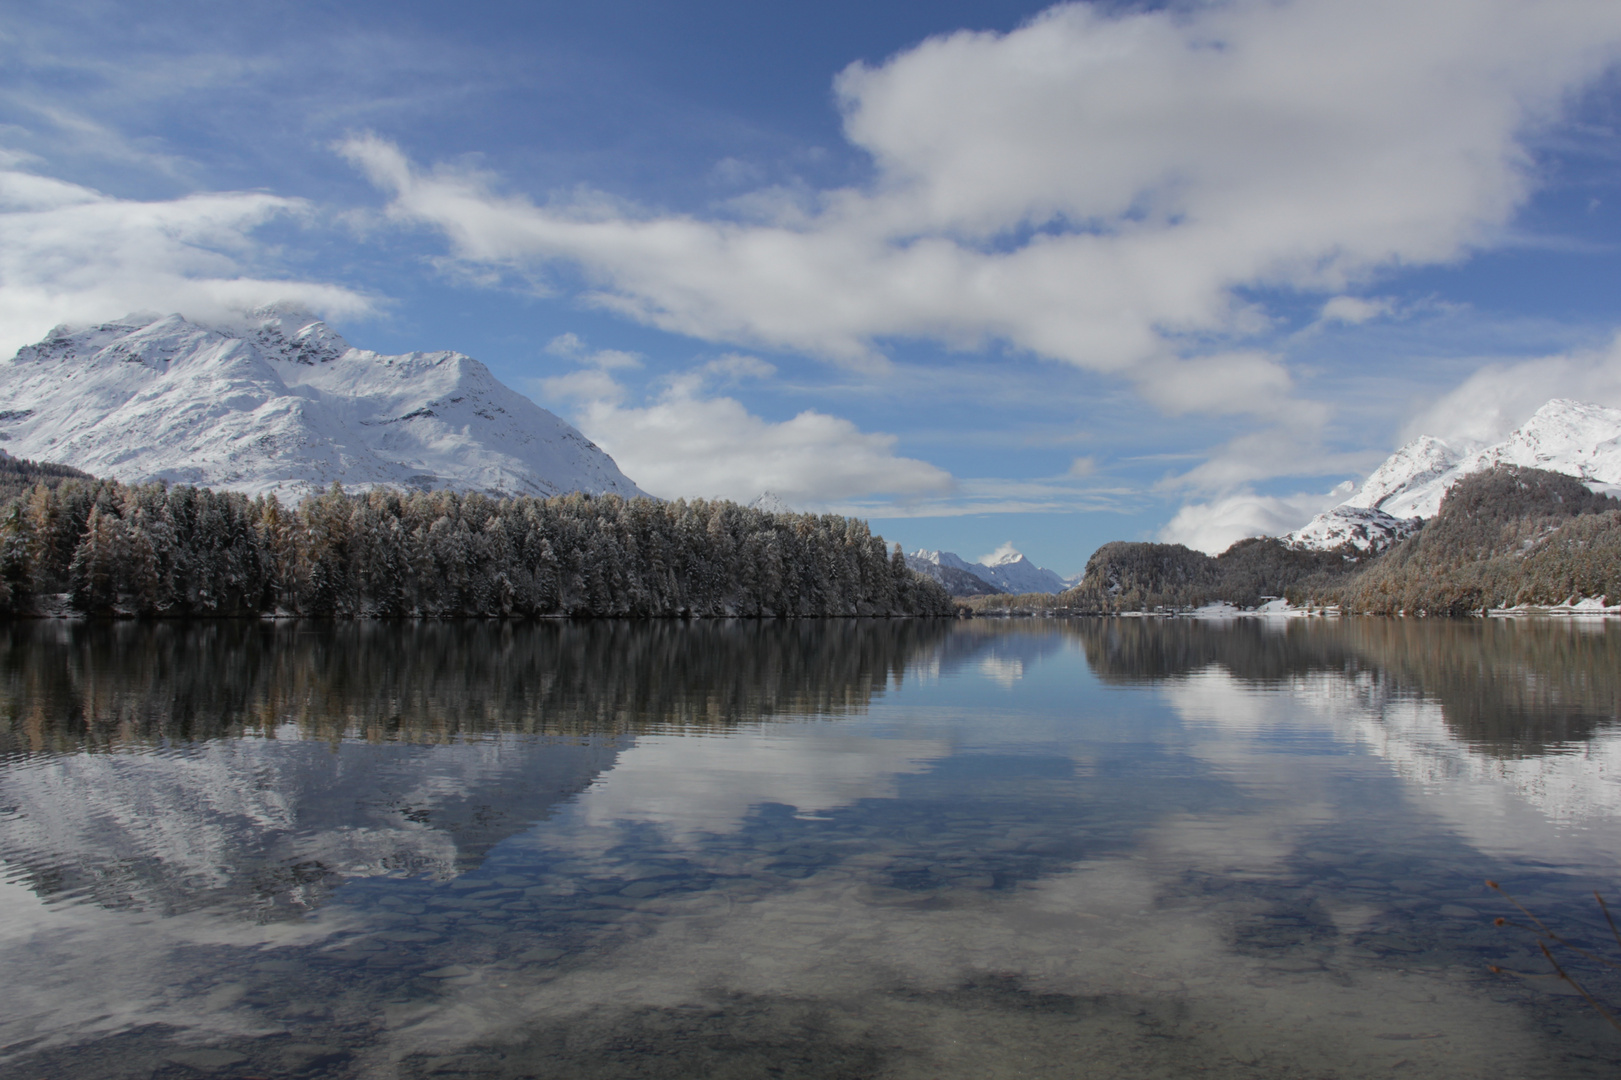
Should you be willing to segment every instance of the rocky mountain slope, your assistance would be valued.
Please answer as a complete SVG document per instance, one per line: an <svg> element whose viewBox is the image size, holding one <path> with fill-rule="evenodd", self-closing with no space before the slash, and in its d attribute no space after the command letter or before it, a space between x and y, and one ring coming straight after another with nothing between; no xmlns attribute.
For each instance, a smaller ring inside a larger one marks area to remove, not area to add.
<svg viewBox="0 0 1621 1080"><path fill-rule="evenodd" d="M1621 492L1621 410L1565 399L1554 399L1545 404L1523 425L1499 443L1469 451L1430 436L1422 436L1402 447L1369 476L1360 489L1342 504L1318 516L1302 528L1281 538L1294 547L1326 551L1346 543L1364 552L1382 550L1416 532L1423 520L1435 517L1446 493L1462 478L1502 466L1534 468L1575 477L1597 493Z"/></svg>
<svg viewBox="0 0 1621 1080"><path fill-rule="evenodd" d="M340 482L347 488L442 489L543 497L572 491L644 495L602 450L565 422L499 382L482 363L452 351L387 356L355 348L308 312L280 306L256 311L235 325L200 325L177 315L142 315L91 327L62 327L0 364L0 446L16 457L55 462L128 483L163 481L293 497Z"/></svg>

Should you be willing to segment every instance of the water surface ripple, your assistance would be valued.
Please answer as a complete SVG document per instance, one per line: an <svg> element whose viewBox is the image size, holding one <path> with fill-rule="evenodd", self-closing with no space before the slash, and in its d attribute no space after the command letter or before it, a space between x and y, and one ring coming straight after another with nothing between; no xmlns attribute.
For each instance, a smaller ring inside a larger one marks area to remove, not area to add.
<svg viewBox="0 0 1621 1080"><path fill-rule="evenodd" d="M1529 933L1491 923L1514 912L1482 883L1492 877L1558 930L1618 959L1591 892L1621 893L1621 624L1598 622L1098 619L1062 621L102 624L33 621L0 628L0 1073L26 1077L737 1078L1254 1077L1610 1077L1621 1063L1621 1037L1563 982L1491 974L1491 963L1537 975L1549 970ZM1621 1005L1621 980L1578 963L1588 989Z"/></svg>

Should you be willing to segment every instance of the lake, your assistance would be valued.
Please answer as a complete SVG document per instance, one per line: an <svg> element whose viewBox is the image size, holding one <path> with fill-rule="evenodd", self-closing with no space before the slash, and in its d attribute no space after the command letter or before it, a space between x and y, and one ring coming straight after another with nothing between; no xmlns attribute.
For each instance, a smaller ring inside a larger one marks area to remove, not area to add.
<svg viewBox="0 0 1621 1080"><path fill-rule="evenodd" d="M1566 938L1620 960L1592 891L1621 903L1621 622L1352 619L459 623L10 623L0 630L0 1074L29 1078L342 1077L439 1078L1612 1077L1621 1063L1621 1035L1550 970L1530 931L1492 922L1517 915L1488 877ZM1621 1007L1618 972L1564 952L1569 972L1601 1000Z"/></svg>

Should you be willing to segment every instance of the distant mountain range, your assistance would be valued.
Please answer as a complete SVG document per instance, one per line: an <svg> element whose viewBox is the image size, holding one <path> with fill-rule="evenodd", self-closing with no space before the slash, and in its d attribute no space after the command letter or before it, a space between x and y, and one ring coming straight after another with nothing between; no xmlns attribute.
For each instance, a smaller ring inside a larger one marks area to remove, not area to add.
<svg viewBox="0 0 1621 1080"><path fill-rule="evenodd" d="M952 552L921 550L905 557L909 567L939 582L954 596L965 596L994 594L1061 593L1074 584L1050 570L1039 567L1009 545L980 562L971 563Z"/></svg>
<svg viewBox="0 0 1621 1080"><path fill-rule="evenodd" d="M1281 539L1295 548L1325 551L1346 544L1363 551L1379 551L1417 531L1424 521L1437 515L1443 496L1460 478L1504 465L1535 468L1579 478L1596 494L1621 494L1621 410L1565 399L1547 401L1527 422L1499 443L1477 449L1459 448L1433 436L1423 435L1400 448L1378 468L1350 498Z"/></svg>
<svg viewBox="0 0 1621 1080"><path fill-rule="evenodd" d="M390 356L353 348L323 322L295 307L277 306L256 311L234 324L200 324L176 315L139 315L90 327L58 327L45 340L0 363L0 446L16 457L56 462L127 483L165 481L294 498L337 481L349 488L447 489L546 497L571 491L644 495L606 453L561 419L501 383L480 362L456 352L418 352Z"/></svg>

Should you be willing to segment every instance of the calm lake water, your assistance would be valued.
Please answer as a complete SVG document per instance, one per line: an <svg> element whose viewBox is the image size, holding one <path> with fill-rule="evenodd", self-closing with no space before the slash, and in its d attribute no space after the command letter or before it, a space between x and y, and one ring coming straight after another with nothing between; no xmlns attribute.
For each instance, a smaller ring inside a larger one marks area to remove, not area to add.
<svg viewBox="0 0 1621 1080"><path fill-rule="evenodd" d="M1539 975L1549 969L1529 933L1491 922L1514 911L1482 882L1493 877L1554 928L1620 959L1591 891L1621 899L1621 623L1362 620L1098 621L95 625L37 621L0 628L0 1074L28 1078L345 1077L460 1078L1615 1077L1621 1037L1562 982L1491 974L1493 963ZM1577 958L1571 973L1620 1006L1621 982Z"/></svg>

